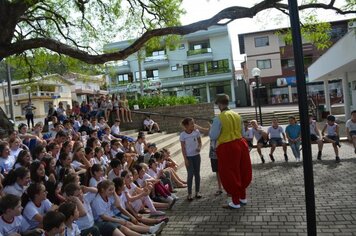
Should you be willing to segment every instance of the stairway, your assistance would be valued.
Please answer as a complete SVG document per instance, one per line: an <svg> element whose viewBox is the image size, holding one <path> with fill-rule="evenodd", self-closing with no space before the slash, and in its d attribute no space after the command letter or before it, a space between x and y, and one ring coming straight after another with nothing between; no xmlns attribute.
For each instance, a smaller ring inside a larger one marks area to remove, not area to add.
<svg viewBox="0 0 356 236"><path fill-rule="evenodd" d="M159 150L163 148L167 148L171 153L171 156L174 161L178 164L179 168L183 166L184 162L183 157L181 151L181 145L179 139L179 133L166 133L164 132L160 133L148 134L145 131L146 135L146 142L149 143L155 143L158 149ZM137 130L128 130L126 131L122 131L121 134L135 138L137 138L138 132ZM202 136L202 144L203 148L204 146L209 144L209 137L207 136Z"/></svg>
<svg viewBox="0 0 356 236"><path fill-rule="evenodd" d="M270 126L273 118L278 118L279 124L289 124L288 119L289 116L294 116L299 122L299 112L298 110L294 110L292 111L282 111L266 112L262 112L263 125L266 126ZM242 116L243 120L255 120L256 118L256 113L254 112L245 112L241 113L238 113ZM258 119L259 121L259 114L257 111Z"/></svg>

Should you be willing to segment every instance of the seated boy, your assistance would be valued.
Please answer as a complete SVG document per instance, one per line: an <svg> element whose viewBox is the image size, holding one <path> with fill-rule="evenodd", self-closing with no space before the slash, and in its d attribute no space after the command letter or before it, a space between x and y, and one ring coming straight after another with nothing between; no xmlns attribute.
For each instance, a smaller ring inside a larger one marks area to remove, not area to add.
<svg viewBox="0 0 356 236"><path fill-rule="evenodd" d="M55 211L50 211L46 213L46 214L43 218L43 229L45 230L45 234L44 235L52 236L59 235L64 235L65 227L65 217L63 214L63 213Z"/></svg>
<svg viewBox="0 0 356 236"><path fill-rule="evenodd" d="M21 200L18 196L12 194L8 194L1 198L0 203L0 212L2 212L2 214L0 218L0 235L2 235L23 234L29 227L29 225L26 220L22 217L21 212L22 211ZM40 232L38 229L38 233Z"/></svg>
<svg viewBox="0 0 356 236"><path fill-rule="evenodd" d="M274 162L274 158L273 154L277 145L283 147L284 157L286 162L288 161L287 150L286 140L286 136L284 131L282 127L278 125L278 120L277 118L273 118L272 121L272 126L269 127L267 131L268 136L269 138L269 142L271 146L270 154L269 155L272 161L273 162Z"/></svg>
<svg viewBox="0 0 356 236"><path fill-rule="evenodd" d="M146 115L146 117L144 121L143 120L144 130L148 130L148 134L152 134L153 133L152 130L156 130L159 134L161 132L158 124L151 119L149 115Z"/></svg>

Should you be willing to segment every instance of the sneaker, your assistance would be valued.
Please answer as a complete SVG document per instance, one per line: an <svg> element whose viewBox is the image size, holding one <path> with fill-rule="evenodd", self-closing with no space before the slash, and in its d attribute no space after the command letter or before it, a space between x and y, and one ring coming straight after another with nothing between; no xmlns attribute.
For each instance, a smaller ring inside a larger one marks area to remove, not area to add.
<svg viewBox="0 0 356 236"><path fill-rule="evenodd" d="M170 196L175 199L178 200L180 199L178 198L180 197L176 196L173 192Z"/></svg>
<svg viewBox="0 0 356 236"><path fill-rule="evenodd" d="M159 219L161 224L161 222L165 222L167 224L169 222L169 218L167 217L163 217Z"/></svg>
<svg viewBox="0 0 356 236"><path fill-rule="evenodd" d="M148 131L147 134L153 134L153 132L152 131Z"/></svg>
<svg viewBox="0 0 356 236"><path fill-rule="evenodd" d="M151 211L150 216L162 216L166 215L166 213L162 211L154 211L156 212L152 212Z"/></svg>
<svg viewBox="0 0 356 236"><path fill-rule="evenodd" d="M338 157L337 155L335 159L337 160L335 160L337 164L338 163L340 162L340 160L339 155Z"/></svg>
<svg viewBox="0 0 356 236"><path fill-rule="evenodd" d="M318 151L317 160L321 160L322 152L320 151Z"/></svg>
<svg viewBox="0 0 356 236"><path fill-rule="evenodd" d="M270 158L272 162L275 162L274 156L271 154L269 154Z"/></svg>
<svg viewBox="0 0 356 236"><path fill-rule="evenodd" d="M166 223L164 222L162 222L160 223L150 227L149 230L150 233L155 234L159 234L163 229L166 225Z"/></svg>
<svg viewBox="0 0 356 236"><path fill-rule="evenodd" d="M284 154L285 162L288 162L288 155L286 154Z"/></svg>
<svg viewBox="0 0 356 236"><path fill-rule="evenodd" d="M160 130L156 131L159 133L162 133L162 131Z"/></svg>
<svg viewBox="0 0 356 236"><path fill-rule="evenodd" d="M260 156L262 164L266 163L265 162L264 156L262 154L261 158Z"/></svg>
<svg viewBox="0 0 356 236"><path fill-rule="evenodd" d="M246 205L247 203L247 199L239 199L241 205Z"/></svg>
<svg viewBox="0 0 356 236"><path fill-rule="evenodd" d="M170 204L168 209L171 210L175 203L176 203L177 199L173 198L172 202Z"/></svg>
<svg viewBox="0 0 356 236"><path fill-rule="evenodd" d="M228 203L228 206L233 209L239 209L241 207L240 204L234 204L233 202L229 202L231 203Z"/></svg>

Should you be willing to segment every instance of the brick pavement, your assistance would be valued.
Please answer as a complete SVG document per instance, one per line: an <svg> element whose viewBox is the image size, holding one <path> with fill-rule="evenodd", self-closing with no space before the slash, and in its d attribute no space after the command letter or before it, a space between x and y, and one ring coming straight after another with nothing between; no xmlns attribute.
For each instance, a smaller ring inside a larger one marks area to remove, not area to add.
<svg viewBox="0 0 356 236"><path fill-rule="evenodd" d="M291 151L288 146L289 163L284 163L282 148L277 148L275 152L276 163L271 163L266 157L266 164L261 164L256 150L250 151L253 165L253 180L248 192L248 205L238 210L228 210L221 207L226 201L226 194L215 197L216 184L215 177L210 168L210 162L208 158L208 145L202 151L202 168L201 173L203 198L190 202L186 201L186 189L179 189L177 195L181 197L172 211L168 211L170 221L161 235L277 235L307 235L306 228L306 220L303 173L302 162L298 163L293 160ZM316 203L317 225L318 235L356 235L356 157L350 144L344 142L340 150L341 164L334 163L334 155L331 145L325 145L323 153L323 161L316 161L317 146L313 144L314 175ZM178 170L181 176L186 176L185 167ZM264 148L263 152L267 157L270 149Z"/></svg>

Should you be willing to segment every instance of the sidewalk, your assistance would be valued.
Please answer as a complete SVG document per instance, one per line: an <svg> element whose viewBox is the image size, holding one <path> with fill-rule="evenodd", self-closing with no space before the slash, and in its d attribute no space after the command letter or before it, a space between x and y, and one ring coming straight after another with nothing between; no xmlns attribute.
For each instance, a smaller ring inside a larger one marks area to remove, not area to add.
<svg viewBox="0 0 356 236"><path fill-rule="evenodd" d="M256 150L251 150L251 157L253 165L253 179L248 192L248 205L238 210L228 210L221 207L226 201L226 193L215 198L216 184L215 176L211 171L207 145L202 151L201 190L204 198L190 202L185 200L187 194L185 189L179 189L177 194L180 198L171 212L167 210L170 220L162 235L283 235L307 235L303 172L302 162L296 163L288 147L289 163L284 163L282 148L277 148L274 155L277 161L273 164L266 157L266 164L261 164ZM324 146L322 161L316 161L317 146L313 145L314 174L317 226L318 235L356 235L356 156L351 145L344 142L340 150L341 164L335 164L333 150L330 144ZM185 178L186 174L185 168L181 168L178 173ZM268 158L269 149L264 148L263 153Z"/></svg>

